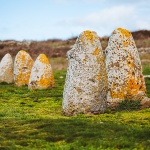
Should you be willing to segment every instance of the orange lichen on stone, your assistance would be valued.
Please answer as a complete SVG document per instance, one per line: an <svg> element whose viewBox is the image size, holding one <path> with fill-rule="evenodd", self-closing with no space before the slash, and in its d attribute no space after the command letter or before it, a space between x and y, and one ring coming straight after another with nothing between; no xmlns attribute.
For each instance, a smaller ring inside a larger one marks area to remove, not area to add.
<svg viewBox="0 0 150 150"><path fill-rule="evenodd" d="M118 98L119 99L124 99L124 87L123 86L119 88L118 87L115 83L112 83L112 86L110 90L111 97L114 99Z"/></svg>
<svg viewBox="0 0 150 150"><path fill-rule="evenodd" d="M87 30L83 32L85 37L86 37L86 39L92 43L93 43L93 42L95 39L95 37L90 30Z"/></svg>
<svg viewBox="0 0 150 150"><path fill-rule="evenodd" d="M50 87L50 78L47 78L43 76L42 75L39 81L37 81L37 83L38 85L44 87L42 88L46 88Z"/></svg>
<svg viewBox="0 0 150 150"><path fill-rule="evenodd" d="M118 92L111 90L110 93L111 93L111 97L114 99L117 99L115 98L120 99L124 99L124 90L116 91Z"/></svg>
<svg viewBox="0 0 150 150"><path fill-rule="evenodd" d="M140 85L138 85L136 80L135 79L131 77L127 82L126 90L128 94L138 94L139 89Z"/></svg>
<svg viewBox="0 0 150 150"><path fill-rule="evenodd" d="M124 36L127 38L131 37L131 33L127 30L122 28L117 28L117 30L119 30L122 34ZM122 38L122 37L121 36L121 38Z"/></svg>
<svg viewBox="0 0 150 150"><path fill-rule="evenodd" d="M86 58L84 58L83 61L86 62Z"/></svg>
<svg viewBox="0 0 150 150"><path fill-rule="evenodd" d="M137 79L133 78L135 77L130 74L132 73L129 73L129 78L127 82L126 83L126 90L129 96L130 94L133 95L138 94L139 91L143 91L146 92L146 89L142 80L142 78Z"/></svg>
<svg viewBox="0 0 150 150"><path fill-rule="evenodd" d="M129 42L127 41L123 41L123 46L125 47L129 46Z"/></svg>
<svg viewBox="0 0 150 150"><path fill-rule="evenodd" d="M45 64L50 64L49 60L48 59L45 54L41 54L41 57L39 57L39 61Z"/></svg>
<svg viewBox="0 0 150 150"><path fill-rule="evenodd" d="M101 78L101 73L98 73L97 78L97 80L100 80Z"/></svg>
<svg viewBox="0 0 150 150"><path fill-rule="evenodd" d="M122 35L119 35L119 38L122 38Z"/></svg>
<svg viewBox="0 0 150 150"><path fill-rule="evenodd" d="M32 67L34 62L33 61L31 57L26 51L22 50L20 50L17 54L15 58L14 65L14 81L16 86L19 86L28 85L29 80Z"/></svg>
<svg viewBox="0 0 150 150"><path fill-rule="evenodd" d="M131 66L131 70L133 66L134 67L135 66L133 60L132 59L128 59L127 57L127 64L130 68Z"/></svg>
<svg viewBox="0 0 150 150"><path fill-rule="evenodd" d="M100 51L99 48L96 48L94 52L93 51L93 55L99 55Z"/></svg>

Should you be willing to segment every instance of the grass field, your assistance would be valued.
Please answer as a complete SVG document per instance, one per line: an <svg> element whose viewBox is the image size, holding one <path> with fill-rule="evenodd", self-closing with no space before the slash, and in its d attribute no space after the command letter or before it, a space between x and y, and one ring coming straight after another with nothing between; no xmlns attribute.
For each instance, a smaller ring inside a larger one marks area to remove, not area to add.
<svg viewBox="0 0 150 150"><path fill-rule="evenodd" d="M29 91L26 86L21 88L14 87L13 84L8 84L2 83L0 86L0 150L17 150L21 149L26 150L57 150L61 149L66 150L101 150L105 149L109 150L113 149L117 150L123 149L146 150L150 150L150 108L145 109L141 110L133 110L127 109L120 111L115 111L107 110L106 114L94 115L85 115L81 114L77 116L71 117L67 117L62 115L61 110L63 89L65 78L66 73L65 69L60 71L54 71L55 75L56 87L52 89L43 90L39 90ZM150 98L150 78L146 78L147 93ZM146 65L144 68L144 74L148 74L150 70Z"/></svg>

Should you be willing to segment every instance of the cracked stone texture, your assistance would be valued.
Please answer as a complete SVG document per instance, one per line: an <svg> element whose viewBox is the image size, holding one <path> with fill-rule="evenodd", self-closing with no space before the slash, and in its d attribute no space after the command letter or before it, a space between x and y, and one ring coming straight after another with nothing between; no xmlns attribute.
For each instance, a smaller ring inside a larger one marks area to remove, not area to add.
<svg viewBox="0 0 150 150"><path fill-rule="evenodd" d="M12 57L8 52L2 59L0 65L0 82L13 83L14 78L13 73L13 61Z"/></svg>
<svg viewBox="0 0 150 150"><path fill-rule="evenodd" d="M52 68L48 59L45 54L40 54L37 58L34 64L32 69L30 78L28 86L28 89L32 90L35 89L46 89L52 87L54 87L54 76L52 70Z"/></svg>
<svg viewBox="0 0 150 150"><path fill-rule="evenodd" d="M87 30L81 33L76 41L76 42L72 49L67 52L68 61L69 61L66 78L63 96L63 101L62 106L63 110L63 114L68 116L75 115L79 113L92 113L96 114L99 113L103 113L106 107L107 80L105 64L105 59L99 38L96 33L96 32Z"/></svg>
<svg viewBox="0 0 150 150"><path fill-rule="evenodd" d="M107 101L110 106L114 104L122 101L126 99L131 100L147 101L148 100L146 96L146 88L145 83L142 72L142 68L141 63L137 49L133 38L131 34L128 30L121 28L116 28L118 29L114 30L110 37L107 48L105 49L106 59L106 67L108 79L108 88Z"/></svg>
<svg viewBox="0 0 150 150"><path fill-rule="evenodd" d="M24 85L28 85L29 80L32 67L34 62L31 57L26 51L22 50L20 50L17 54L14 61L14 78L15 86L18 86L19 87Z"/></svg>

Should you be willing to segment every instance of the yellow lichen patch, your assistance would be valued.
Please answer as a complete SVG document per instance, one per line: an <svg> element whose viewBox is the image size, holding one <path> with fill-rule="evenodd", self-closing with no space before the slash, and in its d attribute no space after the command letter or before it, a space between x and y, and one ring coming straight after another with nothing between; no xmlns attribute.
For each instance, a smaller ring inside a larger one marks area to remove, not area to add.
<svg viewBox="0 0 150 150"><path fill-rule="evenodd" d="M24 53L28 53L24 50L20 50L19 52Z"/></svg>
<svg viewBox="0 0 150 150"><path fill-rule="evenodd" d="M139 82L140 81L141 82L139 90L141 91L145 91L146 93L146 88L144 82L144 80L141 74Z"/></svg>
<svg viewBox="0 0 150 150"><path fill-rule="evenodd" d="M81 92L81 88L76 88L77 92L80 93Z"/></svg>
<svg viewBox="0 0 150 150"><path fill-rule="evenodd" d="M97 58L97 63L101 63L105 62L105 58L98 55L97 54L96 60Z"/></svg>
<svg viewBox="0 0 150 150"><path fill-rule="evenodd" d="M96 79L99 80L101 79L101 74L99 72Z"/></svg>
<svg viewBox="0 0 150 150"><path fill-rule="evenodd" d="M30 72L29 72L25 74L21 72L20 71L20 75L19 73L17 77L15 80L15 85L18 86L27 85L29 81L30 76Z"/></svg>
<svg viewBox="0 0 150 150"><path fill-rule="evenodd" d="M139 91L146 91L145 87L143 83L142 81L141 83L141 79L138 80L136 79L131 76L130 77L127 82L126 90L129 95L131 94L132 95L138 94Z"/></svg>
<svg viewBox="0 0 150 150"><path fill-rule="evenodd" d="M127 59L127 65L132 68L134 67L134 63L131 59Z"/></svg>
<svg viewBox="0 0 150 150"><path fill-rule="evenodd" d="M91 42L92 44L95 39L96 38L90 30L86 30L88 31L84 31L84 35L89 42L90 40L90 44Z"/></svg>
<svg viewBox="0 0 150 150"><path fill-rule="evenodd" d="M114 100L115 98L124 99L124 87L119 87L121 88L116 89L118 86L116 84L112 83L112 86L110 91L111 95L111 96Z"/></svg>
<svg viewBox="0 0 150 150"><path fill-rule="evenodd" d="M124 90L117 91L117 92L113 90L111 90L110 93L111 93L111 97L114 99L117 98L122 100L123 98L124 100Z"/></svg>
<svg viewBox="0 0 150 150"><path fill-rule="evenodd" d="M128 47L129 46L129 42L127 41L123 41L123 45L124 47Z"/></svg>
<svg viewBox="0 0 150 150"><path fill-rule="evenodd" d="M93 55L99 55L100 51L99 48L96 48L93 53Z"/></svg>
<svg viewBox="0 0 150 150"><path fill-rule="evenodd" d="M39 87L45 88L54 87L54 77L51 71L47 69L49 68L47 67L45 67L43 74L43 76L42 74L40 78L37 82L37 85L39 85Z"/></svg>
<svg viewBox="0 0 150 150"><path fill-rule="evenodd" d="M137 85L137 81L133 78L132 77L127 81L127 85L126 90L128 94L137 94L139 90L139 85Z"/></svg>
<svg viewBox="0 0 150 150"><path fill-rule="evenodd" d="M42 76L41 77L39 81L37 81L37 85L42 86L40 87L46 88L50 87L50 78L46 78Z"/></svg>
<svg viewBox="0 0 150 150"><path fill-rule="evenodd" d="M86 62L86 58L84 58L83 61Z"/></svg>
<svg viewBox="0 0 150 150"><path fill-rule="evenodd" d="M120 35L119 38L122 38L122 35Z"/></svg>
<svg viewBox="0 0 150 150"><path fill-rule="evenodd" d="M45 64L49 64L50 63L48 59L45 54L40 54L39 61Z"/></svg>
<svg viewBox="0 0 150 150"><path fill-rule="evenodd" d="M123 35L127 38L128 38L132 35L131 34L128 30L121 28L117 28L117 30L119 30L122 34Z"/></svg>

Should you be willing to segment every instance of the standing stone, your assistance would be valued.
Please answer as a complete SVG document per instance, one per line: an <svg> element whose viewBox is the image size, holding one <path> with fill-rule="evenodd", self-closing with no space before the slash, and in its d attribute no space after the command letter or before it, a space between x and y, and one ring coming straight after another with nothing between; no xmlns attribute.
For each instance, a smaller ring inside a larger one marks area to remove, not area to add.
<svg viewBox="0 0 150 150"><path fill-rule="evenodd" d="M2 59L0 65L0 82L12 83L13 81L13 77L14 79L13 74L13 61L12 57L8 52Z"/></svg>
<svg viewBox="0 0 150 150"><path fill-rule="evenodd" d="M115 106L117 103L122 101L126 99L129 100L139 100L141 101L146 100L146 91L145 82L143 77L141 63L137 49L133 38L131 34L128 30L121 28L117 28L111 35L109 41L108 46L105 51L106 57L106 67L108 79L108 88L107 101L111 107Z"/></svg>
<svg viewBox="0 0 150 150"><path fill-rule="evenodd" d="M45 54L40 54L37 58L34 64L32 69L30 78L28 86L28 89L32 90L35 89L46 89L52 87L54 87L54 78L52 70L52 68L48 59Z"/></svg>
<svg viewBox="0 0 150 150"><path fill-rule="evenodd" d="M14 78L15 86L19 86L18 87L25 85L28 85L29 80L32 67L34 62L31 57L26 51L22 50L20 50L17 54L15 58L14 65Z"/></svg>
<svg viewBox="0 0 150 150"><path fill-rule="evenodd" d="M63 102L62 106L64 115L69 115L67 116L75 115L79 113L103 113L106 107L106 102L107 84L107 80L105 64L105 60L101 45L99 38L96 33L97 32L89 31L83 31L79 36L73 48L67 52L67 55L69 63L67 71L66 79L63 96Z"/></svg>

